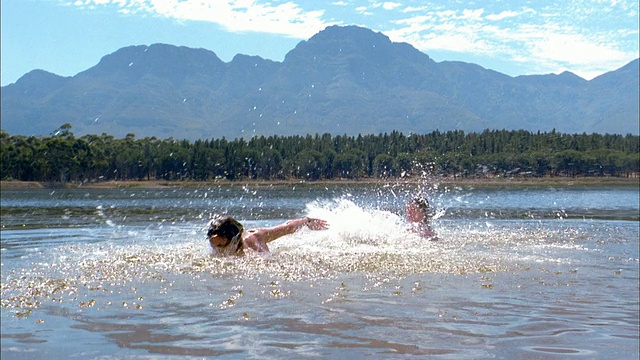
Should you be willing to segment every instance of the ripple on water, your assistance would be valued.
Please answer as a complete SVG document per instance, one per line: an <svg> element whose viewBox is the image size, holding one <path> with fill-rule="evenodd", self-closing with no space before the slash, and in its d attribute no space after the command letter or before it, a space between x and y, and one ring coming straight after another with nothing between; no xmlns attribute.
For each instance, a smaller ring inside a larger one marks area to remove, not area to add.
<svg viewBox="0 0 640 360"><path fill-rule="evenodd" d="M552 347L523 347L524 350L531 352L539 353L544 354L567 355L593 355L594 353L593 351L570 348Z"/></svg>
<svg viewBox="0 0 640 360"><path fill-rule="evenodd" d="M207 243L192 229L173 230L160 227L130 231L124 229L116 233L117 241L109 241L66 244L52 248L39 260L26 267L2 270L2 308L26 309L37 307L44 301L62 301L66 298L75 298L79 292L104 291L105 287L124 286L132 281L162 282L172 275L188 275L192 277L204 274L221 279L259 279L264 276L289 281L310 281L326 279L338 279L346 274L363 274L370 279L391 278L425 273L466 274L500 272L519 268L533 261L562 261L561 251L582 250L572 239L584 239L584 234L574 229L561 228L549 230L535 222L514 230L512 226L490 226L480 223L438 227L439 241L427 241L409 232L399 216L390 212L360 207L349 201L341 199L329 204L310 204L308 211L309 215L327 219L331 226L331 230L316 232L305 230L270 244L273 253L265 255L250 254L244 257L220 258L211 255ZM102 239L114 235L114 229L94 228L92 234ZM487 283L482 286L490 289L493 284ZM140 241L126 241L129 237Z"/></svg>

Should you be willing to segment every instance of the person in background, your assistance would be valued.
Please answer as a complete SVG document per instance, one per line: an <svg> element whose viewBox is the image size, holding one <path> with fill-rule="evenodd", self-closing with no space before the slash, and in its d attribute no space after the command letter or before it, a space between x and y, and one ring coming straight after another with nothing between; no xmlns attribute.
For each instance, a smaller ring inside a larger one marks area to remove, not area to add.
<svg viewBox="0 0 640 360"><path fill-rule="evenodd" d="M225 256L236 255L243 255L246 249L258 252L269 252L268 243L273 241L281 237L295 232L305 226L312 230L321 230L329 228L327 222L324 220L307 217L288 221L282 224L268 228L258 228L245 231L242 224L230 216L217 216L210 221L207 235L210 245L217 253Z"/></svg>
<svg viewBox="0 0 640 360"><path fill-rule="evenodd" d="M429 214L429 203L427 199L421 196L415 196L407 203L406 210L406 217L409 224L409 229L424 238L431 240L437 240L437 234L432 229L430 225Z"/></svg>

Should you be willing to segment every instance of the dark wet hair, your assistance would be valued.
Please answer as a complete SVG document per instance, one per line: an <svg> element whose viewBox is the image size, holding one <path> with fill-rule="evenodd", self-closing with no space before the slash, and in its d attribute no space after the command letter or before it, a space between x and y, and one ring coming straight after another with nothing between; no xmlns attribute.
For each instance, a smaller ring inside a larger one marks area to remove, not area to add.
<svg viewBox="0 0 640 360"><path fill-rule="evenodd" d="M420 196L417 196L412 199L412 201L413 203L418 206L419 209L424 211L429 209L429 204L428 200L424 197Z"/></svg>
<svg viewBox="0 0 640 360"><path fill-rule="evenodd" d="M230 216L222 216L218 215L210 222L209 227L207 234L208 238L214 235L227 238L229 242L236 236L242 233L244 229L242 224Z"/></svg>

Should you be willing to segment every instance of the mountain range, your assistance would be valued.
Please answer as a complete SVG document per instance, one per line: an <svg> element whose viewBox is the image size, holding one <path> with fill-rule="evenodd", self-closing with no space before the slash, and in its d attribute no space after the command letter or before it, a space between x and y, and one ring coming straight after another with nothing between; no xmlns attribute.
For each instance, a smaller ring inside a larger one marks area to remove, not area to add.
<svg viewBox="0 0 640 360"><path fill-rule="evenodd" d="M369 134L397 131L407 134L454 130L477 132L490 129L600 133L638 134L639 102L639 59L588 81L572 73L521 76L513 77L469 63L450 61L437 62L407 43L394 43L384 34L354 26L331 26L299 44L280 62L239 54L229 62L223 62L213 51L162 44L126 47L103 57L98 64L71 77L63 77L41 70L34 70L1 89L1 128L11 134L48 136L62 124L69 123L76 135L108 133L119 138L131 133L139 137L154 136L159 138L194 139L251 137L256 135Z"/></svg>

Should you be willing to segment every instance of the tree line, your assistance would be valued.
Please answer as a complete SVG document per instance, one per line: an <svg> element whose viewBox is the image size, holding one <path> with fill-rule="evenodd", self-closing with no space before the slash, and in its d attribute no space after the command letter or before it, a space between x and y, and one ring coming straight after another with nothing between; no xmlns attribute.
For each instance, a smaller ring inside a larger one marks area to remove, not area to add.
<svg viewBox="0 0 640 360"><path fill-rule="evenodd" d="M375 135L341 136L324 135L254 137L250 139L214 139L191 141L146 137L138 140L133 133L119 140L108 134L74 137L70 125L66 124L47 137L11 135L4 131L0 132L1 178L7 180L54 182L88 182L115 180L181 180L208 181L216 179L241 180L253 179L268 180L302 179L306 180L384 178L415 176L426 174L457 177L584 176L636 176L639 172L639 137L634 135L598 134L568 134L549 132L486 130L481 133L454 131L406 135L396 132Z"/></svg>

